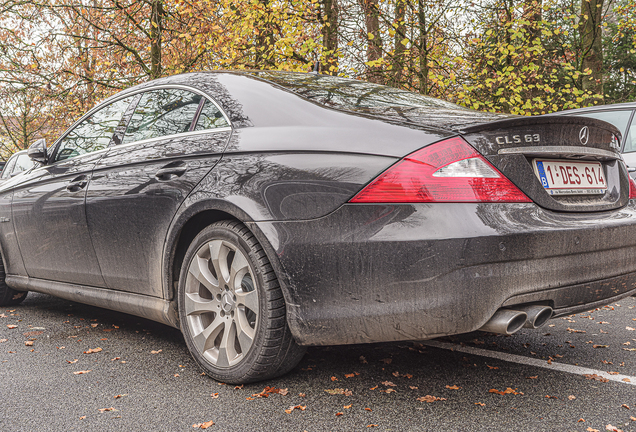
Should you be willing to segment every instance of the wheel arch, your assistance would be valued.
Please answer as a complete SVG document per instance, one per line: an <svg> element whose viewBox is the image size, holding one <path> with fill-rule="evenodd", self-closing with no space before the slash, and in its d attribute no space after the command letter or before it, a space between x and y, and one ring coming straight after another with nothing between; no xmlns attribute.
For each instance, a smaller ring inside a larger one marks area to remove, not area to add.
<svg viewBox="0 0 636 432"><path fill-rule="evenodd" d="M195 203L183 210L174 218L168 233L164 247L162 271L163 291L164 298L171 301L176 306L177 296L176 296L181 268L187 249L196 236L206 227L217 221L226 220L235 220L245 224L262 246L277 276L287 306L294 303L293 297L289 289L289 284L276 254L268 239L253 221L248 214L237 206L224 200L212 200L204 202ZM291 327L289 310L288 306L287 311L287 320Z"/></svg>

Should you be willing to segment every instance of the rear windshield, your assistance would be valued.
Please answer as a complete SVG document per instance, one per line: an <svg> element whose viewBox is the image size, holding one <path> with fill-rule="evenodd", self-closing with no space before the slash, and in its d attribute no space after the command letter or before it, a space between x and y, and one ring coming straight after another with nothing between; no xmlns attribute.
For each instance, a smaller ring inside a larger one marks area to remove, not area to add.
<svg viewBox="0 0 636 432"><path fill-rule="evenodd" d="M362 111L389 108L438 108L457 110L468 110L449 102L411 92L389 87L356 80L315 74L264 72L252 72L256 76L271 81L296 93L306 98L324 105L345 110Z"/></svg>

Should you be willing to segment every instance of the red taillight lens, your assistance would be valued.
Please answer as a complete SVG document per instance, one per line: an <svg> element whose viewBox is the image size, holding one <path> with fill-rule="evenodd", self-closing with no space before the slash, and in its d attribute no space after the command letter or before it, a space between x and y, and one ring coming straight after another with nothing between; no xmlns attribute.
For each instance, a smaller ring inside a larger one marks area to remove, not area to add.
<svg viewBox="0 0 636 432"><path fill-rule="evenodd" d="M349 201L353 203L411 203L434 202L531 202L531 200L465 141L459 136L423 148L407 156L383 173Z"/></svg>
<svg viewBox="0 0 636 432"><path fill-rule="evenodd" d="M636 199L636 181L630 176L628 176L629 180L629 199Z"/></svg>

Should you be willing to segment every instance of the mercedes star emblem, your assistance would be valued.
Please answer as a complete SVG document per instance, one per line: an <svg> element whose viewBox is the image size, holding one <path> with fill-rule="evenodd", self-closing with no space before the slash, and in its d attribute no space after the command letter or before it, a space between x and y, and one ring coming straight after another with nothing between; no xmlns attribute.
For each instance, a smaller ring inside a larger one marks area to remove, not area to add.
<svg viewBox="0 0 636 432"><path fill-rule="evenodd" d="M585 126L580 130L579 135L580 142L584 145L585 145L588 143L589 137L589 128L586 126Z"/></svg>

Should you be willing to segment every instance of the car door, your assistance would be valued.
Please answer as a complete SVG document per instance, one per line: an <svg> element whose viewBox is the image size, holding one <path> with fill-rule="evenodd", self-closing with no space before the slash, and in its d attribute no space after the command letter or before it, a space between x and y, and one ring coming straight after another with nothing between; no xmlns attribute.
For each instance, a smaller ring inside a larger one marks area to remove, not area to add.
<svg viewBox="0 0 636 432"><path fill-rule="evenodd" d="M87 192L86 205L88 226L98 260L107 288L162 297L161 267L164 243L169 225L179 206L194 187L219 160L231 134L229 123L216 105L199 94L182 88L164 88L148 91L142 95L124 135L116 139L122 142L110 148L107 153L97 164Z"/></svg>
<svg viewBox="0 0 636 432"><path fill-rule="evenodd" d="M103 156L122 115L132 98L125 98L101 108L84 119L62 137L56 144L48 164L23 174L23 180L15 187L12 203L12 215L17 239L28 277L99 287L105 286L88 231L84 206L86 188L90 181L93 168L98 160Z"/></svg>

